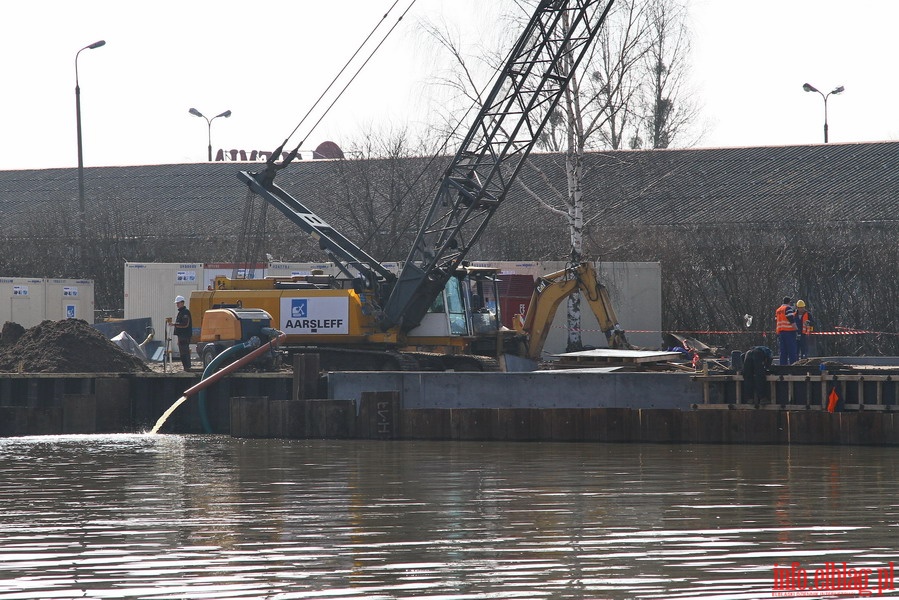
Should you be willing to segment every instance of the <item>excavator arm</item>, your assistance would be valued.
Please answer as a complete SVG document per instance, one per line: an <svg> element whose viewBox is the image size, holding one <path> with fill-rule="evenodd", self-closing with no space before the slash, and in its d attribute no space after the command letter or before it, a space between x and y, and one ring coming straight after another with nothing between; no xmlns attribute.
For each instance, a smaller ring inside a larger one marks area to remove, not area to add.
<svg viewBox="0 0 899 600"><path fill-rule="evenodd" d="M457 153L446 170L435 197L401 272L385 305L380 325L383 331L398 326L404 333L418 325L437 296L484 231L490 219L505 198L518 173L564 93L572 76L602 25L612 5L612 0L541 0L502 69Z"/></svg>
<svg viewBox="0 0 899 600"><path fill-rule="evenodd" d="M515 329L527 335L527 357L535 360L539 359L558 306L571 295L579 291L585 298L605 335L610 348L631 348L620 325L606 289L598 280L595 270L589 263L581 263L538 279L526 315L515 319Z"/></svg>

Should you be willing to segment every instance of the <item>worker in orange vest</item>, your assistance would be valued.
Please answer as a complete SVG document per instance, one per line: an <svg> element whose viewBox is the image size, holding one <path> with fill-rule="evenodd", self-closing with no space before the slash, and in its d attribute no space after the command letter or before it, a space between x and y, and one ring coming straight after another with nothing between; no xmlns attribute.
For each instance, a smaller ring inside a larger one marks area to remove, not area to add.
<svg viewBox="0 0 899 600"><path fill-rule="evenodd" d="M784 297L781 306L775 311L776 329L776 333L778 338L780 354L779 361L779 365L790 365L798 360L797 335L798 331L796 321L795 311L790 297Z"/></svg>
<svg viewBox="0 0 899 600"><path fill-rule="evenodd" d="M800 359L808 358L810 348L813 355L814 341L810 334L814 331L815 323L810 312L807 308L804 300L800 299L796 303L796 312L795 316L797 331L797 343L798 355Z"/></svg>

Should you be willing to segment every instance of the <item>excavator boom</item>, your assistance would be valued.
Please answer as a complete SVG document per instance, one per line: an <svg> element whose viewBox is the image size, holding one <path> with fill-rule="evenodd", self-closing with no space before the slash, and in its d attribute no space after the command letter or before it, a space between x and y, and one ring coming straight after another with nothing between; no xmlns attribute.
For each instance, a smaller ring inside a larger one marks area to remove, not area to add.
<svg viewBox="0 0 899 600"><path fill-rule="evenodd" d="M527 334L527 356L535 361L539 359L556 311L561 302L573 294L580 292L589 305L611 348L630 348L606 289L598 280L593 266L588 263L581 263L560 271L538 278L527 312L522 321L516 320L516 329Z"/></svg>

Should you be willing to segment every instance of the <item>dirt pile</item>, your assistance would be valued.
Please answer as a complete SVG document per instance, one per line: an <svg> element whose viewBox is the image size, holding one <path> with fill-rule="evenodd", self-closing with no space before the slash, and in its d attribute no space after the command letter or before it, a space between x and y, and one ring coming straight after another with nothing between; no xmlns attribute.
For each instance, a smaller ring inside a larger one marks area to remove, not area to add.
<svg viewBox="0 0 899 600"><path fill-rule="evenodd" d="M5 322L0 333L0 344L5 345L11 345L18 341L25 332L25 328L18 323L10 322Z"/></svg>
<svg viewBox="0 0 899 600"><path fill-rule="evenodd" d="M125 352L85 321L78 319L68 319L57 321L44 321L38 325L26 330L14 323L5 322L0 339L0 372L37 373L97 373L146 372L151 371L141 359Z"/></svg>

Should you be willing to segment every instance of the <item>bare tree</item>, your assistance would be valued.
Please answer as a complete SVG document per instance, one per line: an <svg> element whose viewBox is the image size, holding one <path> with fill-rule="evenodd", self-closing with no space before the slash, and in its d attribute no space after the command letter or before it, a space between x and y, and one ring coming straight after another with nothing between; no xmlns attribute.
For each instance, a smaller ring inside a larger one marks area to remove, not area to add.
<svg viewBox="0 0 899 600"><path fill-rule="evenodd" d="M433 182L437 180L442 161L431 161L426 157L434 150L422 142L411 140L406 130L384 133L371 131L350 146L349 154L353 158L337 162L336 194L340 201L336 203L335 225L364 250L379 260L394 261L404 258L413 241L424 216L423 212L430 202L434 193Z"/></svg>
<svg viewBox="0 0 899 600"><path fill-rule="evenodd" d="M653 148L668 148L687 125L695 121L697 111L687 90L686 80L691 43L686 24L686 6L679 0L653 0L647 4L646 18L648 41L643 63L643 128L646 134L648 144ZM636 137L632 147L641 147Z"/></svg>
<svg viewBox="0 0 899 600"><path fill-rule="evenodd" d="M636 128L636 103L639 98L638 68L648 49L646 7L636 0L623 0L615 5L599 36L598 42L580 70L573 74L567 91L556 113L552 115L540 145L546 149L564 153L567 188L552 198L542 197L527 191L550 212L566 219L569 235L568 259L575 264L583 259L584 211L584 152L604 147L619 148L628 131ZM568 298L568 351L582 350L580 296L574 294Z"/></svg>
<svg viewBox="0 0 899 600"><path fill-rule="evenodd" d="M550 213L564 220L567 224L569 244L567 258L575 263L583 260L584 210L584 152L604 148L619 149L625 141L632 149L644 145L640 135L645 119L645 96L648 90L658 99L653 102L653 127L648 130L656 147L667 147L682 126L689 122L692 114L679 103L680 84L685 74L689 45L684 23L685 9L675 0L619 0L613 7L594 47L572 77L562 101L550 117L537 147L565 154L566 190L555 190L551 198L536 194L519 179L518 184ZM457 65L456 75L442 82L478 103L479 97L470 66L456 39L443 29L431 28L431 36L451 54ZM573 294L568 301L568 351L582 349L580 330L580 297ZM531 7L518 13L519 18L533 11ZM562 70L571 69L571 65L563 65ZM648 71L644 66L648 64L654 67ZM529 4L521 0L520 7Z"/></svg>

